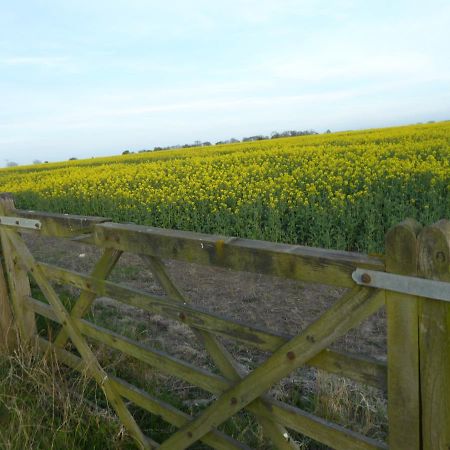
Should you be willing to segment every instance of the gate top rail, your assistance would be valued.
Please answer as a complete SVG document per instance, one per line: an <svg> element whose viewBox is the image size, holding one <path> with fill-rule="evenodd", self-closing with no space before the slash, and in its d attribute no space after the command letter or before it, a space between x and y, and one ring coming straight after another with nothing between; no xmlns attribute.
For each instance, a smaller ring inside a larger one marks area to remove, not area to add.
<svg viewBox="0 0 450 450"><path fill-rule="evenodd" d="M164 229L139 225L108 222L94 226L94 241L96 245L134 253L151 255L166 259L173 259L206 265L228 268L234 270L252 272L311 282L347 287L355 286L351 274L358 267L384 271L384 262L382 258L368 256L363 254L256 240L199 233L195 232Z"/></svg>

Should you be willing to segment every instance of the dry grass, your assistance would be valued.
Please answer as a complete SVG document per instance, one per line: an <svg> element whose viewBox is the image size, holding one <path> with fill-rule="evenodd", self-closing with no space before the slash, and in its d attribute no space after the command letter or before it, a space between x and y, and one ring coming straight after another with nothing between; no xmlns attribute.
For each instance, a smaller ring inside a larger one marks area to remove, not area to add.
<svg viewBox="0 0 450 450"><path fill-rule="evenodd" d="M124 435L122 427L115 417L103 402L102 394L89 380L82 376L74 377L70 371L60 366L52 356L45 358L38 356L34 349L26 349L20 348L10 355L0 355L0 449L7 450L40 449L45 450L55 449L88 450L101 449L122 450L135 448L131 440Z"/></svg>
<svg viewBox="0 0 450 450"><path fill-rule="evenodd" d="M344 426L376 439L385 439L387 431L387 406L385 398L380 393L377 389L361 385L350 380L321 371L317 371L316 382L316 392L314 400L314 413L330 421Z"/></svg>

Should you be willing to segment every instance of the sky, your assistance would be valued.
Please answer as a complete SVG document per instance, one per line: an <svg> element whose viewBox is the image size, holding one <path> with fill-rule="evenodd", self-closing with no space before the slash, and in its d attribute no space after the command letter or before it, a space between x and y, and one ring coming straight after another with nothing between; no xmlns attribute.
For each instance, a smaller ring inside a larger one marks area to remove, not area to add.
<svg viewBox="0 0 450 450"><path fill-rule="evenodd" d="M246 0L209 1L93 0L0 0L0 167L11 161L24 164L37 160L58 161L67 159L119 154L125 150L136 151L161 146L236 138L275 131L313 129L319 132L378 127L450 119L450 2L437 0L420 1Z"/></svg>

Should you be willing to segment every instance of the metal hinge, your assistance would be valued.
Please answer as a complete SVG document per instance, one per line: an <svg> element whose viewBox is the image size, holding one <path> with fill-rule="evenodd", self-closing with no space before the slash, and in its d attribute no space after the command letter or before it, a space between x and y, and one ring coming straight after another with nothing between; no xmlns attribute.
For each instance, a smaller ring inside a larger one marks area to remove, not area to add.
<svg viewBox="0 0 450 450"><path fill-rule="evenodd" d="M382 272L363 269L356 269L352 274L353 280L359 285L379 288L406 294L450 302L450 283L439 281Z"/></svg>
<svg viewBox="0 0 450 450"><path fill-rule="evenodd" d="M37 230L41 230L41 222L36 220L23 218L4 216L0 216L0 226L6 226L10 227L30 229Z"/></svg>

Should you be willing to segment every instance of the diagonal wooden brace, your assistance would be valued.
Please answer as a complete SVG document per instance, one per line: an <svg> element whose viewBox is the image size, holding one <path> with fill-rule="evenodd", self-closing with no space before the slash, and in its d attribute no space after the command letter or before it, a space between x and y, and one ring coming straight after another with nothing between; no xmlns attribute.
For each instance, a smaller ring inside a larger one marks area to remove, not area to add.
<svg viewBox="0 0 450 450"><path fill-rule="evenodd" d="M77 326L65 308L55 291L23 241L14 231L4 230L2 232L15 249L21 261L27 270L33 277L55 312L56 316L76 347L85 362L87 369L103 390L107 399L116 411L120 419L131 435L140 445L144 449L149 449L156 448L157 444L144 435L126 406L122 398L101 366L79 330Z"/></svg>
<svg viewBox="0 0 450 450"><path fill-rule="evenodd" d="M346 294L303 332L279 348L269 359L226 392L212 405L205 410L191 423L181 429L164 442L160 447L161 450L183 450L195 442L211 429L216 427L270 389L271 386L316 355L334 341L380 308L384 303L384 295L378 295L380 291L375 289L357 287Z"/></svg>
<svg viewBox="0 0 450 450"><path fill-rule="evenodd" d="M194 333L204 345L206 349L216 365L225 377L231 381L236 382L241 380L245 375L238 363L216 337L206 331L198 330L191 328ZM168 296L176 300L188 303L189 301L171 279L163 262L160 258L153 256L141 255L141 257L150 267L153 274ZM260 415L256 414L256 418L263 428L266 435L276 446L280 450L299 450L297 444L291 439L287 430L282 426ZM262 398L255 401L254 409L262 409L271 407Z"/></svg>
<svg viewBox="0 0 450 450"><path fill-rule="evenodd" d="M119 250L111 249L106 249L92 271L91 276L99 279L106 279L109 275L115 266L123 252ZM83 291L74 305L70 314L72 318L82 318L87 313L96 297L96 294L88 291ZM67 332L63 327L55 339L54 344L60 347L64 347L67 342L68 336Z"/></svg>

